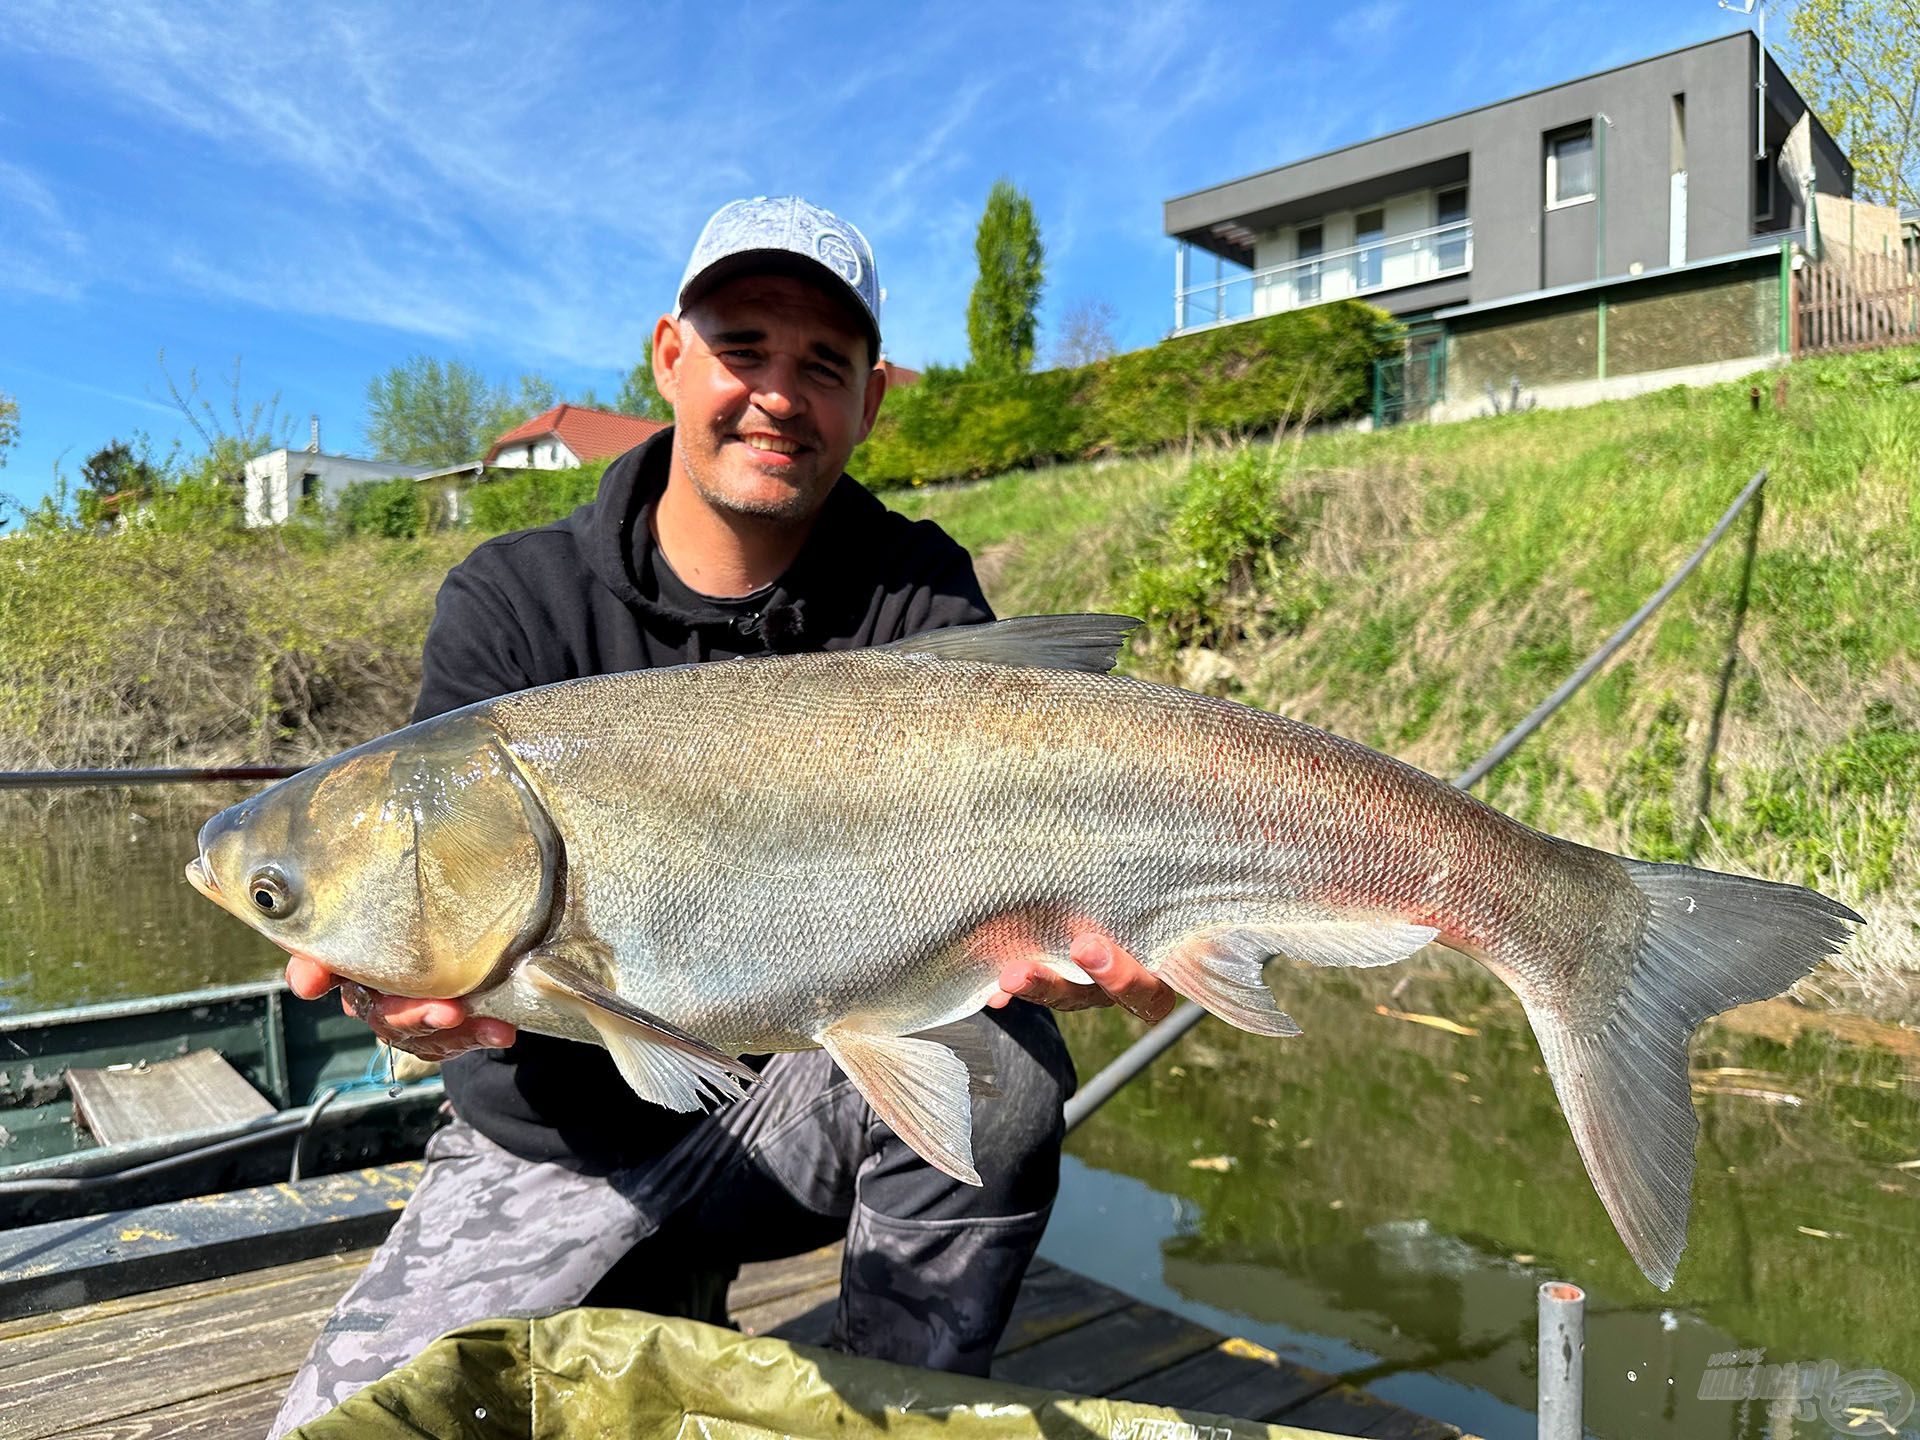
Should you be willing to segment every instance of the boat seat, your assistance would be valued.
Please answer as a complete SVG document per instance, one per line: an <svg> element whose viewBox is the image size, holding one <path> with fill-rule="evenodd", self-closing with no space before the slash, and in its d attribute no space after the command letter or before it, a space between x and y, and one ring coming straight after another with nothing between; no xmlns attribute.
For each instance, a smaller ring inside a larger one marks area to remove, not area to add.
<svg viewBox="0 0 1920 1440"><path fill-rule="evenodd" d="M227 1126L275 1113L275 1107L217 1052L206 1048L168 1061L94 1069L73 1068L66 1073L77 1116L102 1146Z"/></svg>

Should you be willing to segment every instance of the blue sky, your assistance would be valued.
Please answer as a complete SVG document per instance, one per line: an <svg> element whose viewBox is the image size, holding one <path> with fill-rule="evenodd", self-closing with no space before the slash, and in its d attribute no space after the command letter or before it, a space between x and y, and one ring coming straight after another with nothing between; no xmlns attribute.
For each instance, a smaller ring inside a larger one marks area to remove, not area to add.
<svg viewBox="0 0 1920 1440"><path fill-rule="evenodd" d="M317 411L328 451L361 454L366 381L416 351L461 359L502 380L536 368L567 390L612 394L671 295L699 225L717 204L746 193L801 193L853 219L875 244L890 355L906 364L963 360L973 232L989 184L1004 173L1032 194L1048 248L1041 354L1059 315L1082 297L1111 303L1123 347L1151 344L1171 323L1172 246L1159 232L1165 198L1389 130L1739 28L1746 22L1706 1L1365 0L1340 6L1152 0L911 6L902 4L226 4L131 0L109 7L7 0L0 21L0 389L19 399L22 438L0 473L0 492L29 503L108 439L146 430L162 448L185 429L167 399L158 353L179 380L192 368L218 400L238 357L247 398L279 396L299 444Z"/></svg>

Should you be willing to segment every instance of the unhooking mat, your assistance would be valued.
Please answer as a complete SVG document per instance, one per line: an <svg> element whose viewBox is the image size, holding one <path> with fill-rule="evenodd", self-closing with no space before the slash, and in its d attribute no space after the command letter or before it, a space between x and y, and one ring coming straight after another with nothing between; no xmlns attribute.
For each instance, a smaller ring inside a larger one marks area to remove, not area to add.
<svg viewBox="0 0 1920 1440"><path fill-rule="evenodd" d="M293 1440L555 1440L602 1436L634 1440L760 1440L780 1436L832 1437L836 1440L997 1440L1019 1437L1074 1440L1334 1440L1322 1432L1064 1393L934 1372L627 1310L582 1308L535 1319L486 1321L451 1332L394 1372L293 1433Z"/></svg>

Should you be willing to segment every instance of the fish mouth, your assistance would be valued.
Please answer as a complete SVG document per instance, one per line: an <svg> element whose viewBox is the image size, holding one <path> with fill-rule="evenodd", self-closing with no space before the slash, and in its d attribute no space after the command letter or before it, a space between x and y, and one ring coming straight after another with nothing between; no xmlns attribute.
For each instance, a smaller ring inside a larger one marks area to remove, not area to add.
<svg viewBox="0 0 1920 1440"><path fill-rule="evenodd" d="M194 858L185 868L185 876L194 889L205 897L226 908L226 899L221 893L216 879L203 854Z"/></svg>

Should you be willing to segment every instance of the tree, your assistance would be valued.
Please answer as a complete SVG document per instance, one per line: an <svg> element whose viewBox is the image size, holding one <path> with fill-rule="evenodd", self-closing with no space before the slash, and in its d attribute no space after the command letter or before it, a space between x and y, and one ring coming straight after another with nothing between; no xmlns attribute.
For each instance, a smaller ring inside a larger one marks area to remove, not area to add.
<svg viewBox="0 0 1920 1440"><path fill-rule="evenodd" d="M18 441L18 404L12 396L0 391L0 468L4 468L6 461L6 452Z"/></svg>
<svg viewBox="0 0 1920 1440"><path fill-rule="evenodd" d="M1920 204L1920 0L1802 0L1790 18L1791 79L1847 152L1855 167L1855 191L1861 198L1896 206Z"/></svg>
<svg viewBox="0 0 1920 1440"><path fill-rule="evenodd" d="M1106 301L1083 298L1070 307L1062 319L1052 358L1053 368L1076 368L1109 358L1118 350L1111 330L1118 317L1114 307Z"/></svg>
<svg viewBox="0 0 1920 1440"><path fill-rule="evenodd" d="M648 353L627 373L613 407L620 414L668 423L674 419L671 408L660 394L654 378L651 354L651 342L649 338Z"/></svg>
<svg viewBox="0 0 1920 1440"><path fill-rule="evenodd" d="M167 466L153 463L149 441L141 435L138 449L116 438L87 458L81 468L80 481L73 498L80 523L89 529L117 515L129 513L134 506L152 500L166 489Z"/></svg>
<svg viewBox="0 0 1920 1440"><path fill-rule="evenodd" d="M416 354L368 382L365 433L369 445L377 457L409 464L450 465L477 459L498 432L494 424L507 402L504 392L489 384L480 371L457 360L445 362L425 354Z"/></svg>
<svg viewBox="0 0 1920 1440"><path fill-rule="evenodd" d="M1028 371L1034 358L1037 308L1044 281L1044 248L1030 199L1005 178L996 181L990 191L976 237L979 273L968 303L967 320L971 368L986 375Z"/></svg>

